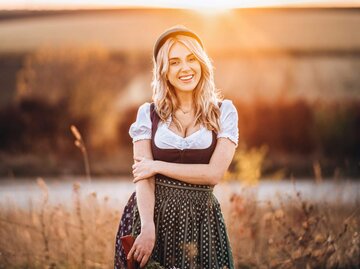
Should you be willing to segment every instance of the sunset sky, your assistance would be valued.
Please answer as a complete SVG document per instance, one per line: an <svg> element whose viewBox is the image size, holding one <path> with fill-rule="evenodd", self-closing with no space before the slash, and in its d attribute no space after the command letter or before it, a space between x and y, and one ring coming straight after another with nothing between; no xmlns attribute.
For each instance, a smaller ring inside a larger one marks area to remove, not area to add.
<svg viewBox="0 0 360 269"><path fill-rule="evenodd" d="M303 0L196 0L198 1L190 0L166 0L91 0L35 0L31 1L27 0L0 0L0 9L65 9L110 8L133 7L157 7L180 8L233 8L250 7L283 6L316 7L360 7L360 0L319 0L315 1Z"/></svg>

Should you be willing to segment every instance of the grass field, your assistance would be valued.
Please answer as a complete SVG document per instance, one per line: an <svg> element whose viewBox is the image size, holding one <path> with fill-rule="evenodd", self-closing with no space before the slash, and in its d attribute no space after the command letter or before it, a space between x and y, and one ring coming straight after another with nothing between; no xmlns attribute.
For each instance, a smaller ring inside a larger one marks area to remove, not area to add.
<svg viewBox="0 0 360 269"><path fill-rule="evenodd" d="M318 203L307 202L298 191L296 197L279 196L277 203L270 201L264 204L256 202L254 191L245 188L241 193L231 195L222 210L226 221L235 261L236 268L360 268L360 239L359 230L360 226L359 201L355 201L351 205ZM114 243L123 205L119 205L118 210L110 206L108 197L100 199L96 193L84 193L79 184L73 184L73 200L71 208L48 203L48 190L44 180L38 179L38 185L42 192L42 202L38 204L30 204L28 211L14 204L10 206L0 205L0 268L113 268Z"/></svg>

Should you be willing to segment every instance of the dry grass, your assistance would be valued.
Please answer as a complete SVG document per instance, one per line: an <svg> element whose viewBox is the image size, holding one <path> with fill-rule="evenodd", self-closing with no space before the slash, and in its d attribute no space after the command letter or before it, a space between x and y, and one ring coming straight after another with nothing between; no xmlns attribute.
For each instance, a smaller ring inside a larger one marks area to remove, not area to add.
<svg viewBox="0 0 360 269"><path fill-rule="evenodd" d="M355 201L353 205L320 203L315 204L303 199L300 192L296 192L296 197L280 196L276 207L273 202L269 201L264 205L260 205L253 197L257 194L245 191L240 195L235 194L231 198L230 213L228 217L228 227L235 257L237 268L360 268L360 244L359 229L360 225L359 208L359 201Z"/></svg>
<svg viewBox="0 0 360 269"><path fill-rule="evenodd" d="M74 183L73 190L73 202L71 208L60 205L49 205L48 200L48 192L44 181L40 179L38 183L43 191L43 198L42 203L35 207L31 205L29 210L25 210L15 205L1 208L0 215L0 236L1 240L0 247L0 268L111 268L113 256L113 246L116 230L121 212L112 209L108 204L108 198L98 199L97 194L93 193L82 195L80 185Z"/></svg>
<svg viewBox="0 0 360 269"><path fill-rule="evenodd" d="M313 204L303 199L300 192L295 198L280 196L277 204L270 202L263 204L257 202L255 192L244 189L241 193L232 195L229 205L223 209L233 250L236 268L359 268L360 246L359 232L360 220L358 203L350 205ZM15 204L6 206L2 205L0 209L0 268L113 268L114 241L121 213L110 206L107 198L99 199L96 193L83 194L80 184L73 184L73 202L70 207L48 204L48 191L44 181L40 178L37 182L43 193L41 204L31 204L28 210L23 209ZM118 205L120 210L124 205Z"/></svg>

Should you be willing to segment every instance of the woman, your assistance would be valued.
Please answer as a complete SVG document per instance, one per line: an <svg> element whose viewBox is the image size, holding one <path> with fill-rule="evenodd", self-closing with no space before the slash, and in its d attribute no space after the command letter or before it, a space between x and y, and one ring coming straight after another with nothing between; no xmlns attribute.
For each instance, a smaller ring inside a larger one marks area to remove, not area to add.
<svg viewBox="0 0 360 269"><path fill-rule="evenodd" d="M170 28L159 37L154 47L152 88L153 92L153 103L144 103L138 110L136 121L131 125L129 133L133 140L134 159L133 172L136 188L124 210L116 239L115 268L127 268L126 259L132 257L138 262L141 268L145 266L149 260L155 261L165 268L209 268L234 268L231 250L220 206L212 191L214 186L220 181L230 164L238 143L238 118L236 109L230 100L222 100L215 88L213 70L210 60L204 50L201 39L193 32L183 26ZM131 233L137 237L126 258L120 242L120 237Z"/></svg>

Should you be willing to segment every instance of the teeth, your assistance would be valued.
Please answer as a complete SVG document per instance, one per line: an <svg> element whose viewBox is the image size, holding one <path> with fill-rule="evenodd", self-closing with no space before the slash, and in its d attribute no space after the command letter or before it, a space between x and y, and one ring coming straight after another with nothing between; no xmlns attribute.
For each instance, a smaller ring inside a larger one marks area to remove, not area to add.
<svg viewBox="0 0 360 269"><path fill-rule="evenodd" d="M183 80L188 80L192 78L193 76L194 75L190 75L188 76L183 76L179 78Z"/></svg>

